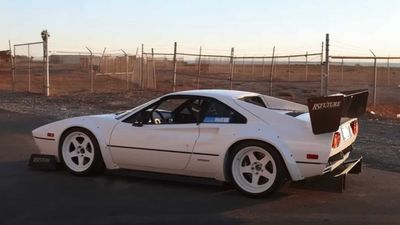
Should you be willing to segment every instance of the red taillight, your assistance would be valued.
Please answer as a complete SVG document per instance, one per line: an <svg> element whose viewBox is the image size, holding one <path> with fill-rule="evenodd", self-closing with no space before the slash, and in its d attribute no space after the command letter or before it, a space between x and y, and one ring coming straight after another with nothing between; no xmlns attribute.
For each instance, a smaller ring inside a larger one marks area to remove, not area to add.
<svg viewBox="0 0 400 225"><path fill-rule="evenodd" d="M333 136L332 143L332 148L336 148L340 145L341 137L341 136L339 132L335 132Z"/></svg>
<svg viewBox="0 0 400 225"><path fill-rule="evenodd" d="M356 120L350 123L350 124L352 131L352 132L354 136L358 134L359 128L358 121Z"/></svg>

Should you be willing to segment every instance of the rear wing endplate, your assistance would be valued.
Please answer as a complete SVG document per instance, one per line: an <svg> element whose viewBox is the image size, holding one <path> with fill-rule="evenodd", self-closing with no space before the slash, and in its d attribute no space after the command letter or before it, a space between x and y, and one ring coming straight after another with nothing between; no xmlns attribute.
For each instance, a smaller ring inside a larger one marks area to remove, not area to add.
<svg viewBox="0 0 400 225"><path fill-rule="evenodd" d="M311 121L312 129L314 134L330 133L338 130L340 123L342 117L352 118L356 118L360 116L365 113L368 100L368 90L366 89L361 90L343 91L343 92L325 97L317 97L308 99L308 107Z"/></svg>

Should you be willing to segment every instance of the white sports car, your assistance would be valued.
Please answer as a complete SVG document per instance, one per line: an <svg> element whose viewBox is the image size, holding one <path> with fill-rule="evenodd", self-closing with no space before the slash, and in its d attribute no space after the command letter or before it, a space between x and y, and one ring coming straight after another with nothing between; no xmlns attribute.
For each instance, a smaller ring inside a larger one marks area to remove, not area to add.
<svg viewBox="0 0 400 225"><path fill-rule="evenodd" d="M211 178L233 183L237 189L248 196L257 197L264 196L274 191L287 179L296 181L330 172L345 162L349 155L358 132L358 116L365 112L368 94L365 90L345 92L326 97L308 99L308 106L256 93L225 90L192 90L168 94L122 113L77 117L54 122L38 128L32 131L33 137L41 153L32 155L29 165L39 168L60 162L72 173L78 175L91 175L99 173L104 169L130 169Z"/></svg>

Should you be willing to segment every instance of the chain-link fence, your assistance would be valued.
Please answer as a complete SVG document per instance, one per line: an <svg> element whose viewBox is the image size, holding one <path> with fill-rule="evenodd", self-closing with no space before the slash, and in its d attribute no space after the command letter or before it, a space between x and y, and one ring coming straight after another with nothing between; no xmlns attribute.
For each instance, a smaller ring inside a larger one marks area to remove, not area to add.
<svg viewBox="0 0 400 225"><path fill-rule="evenodd" d="M321 63L321 53L309 53L293 55L253 56L236 56L232 54L225 55L176 52L156 52L152 49L130 52L122 50L97 50L87 49L83 51L52 51L49 58L50 90L51 95L64 95L96 92L107 93L149 89L165 92L193 89L215 88L254 91L294 100L319 95L320 91ZM43 64L42 55L37 56L28 63L28 52L24 51L16 49L14 71L17 75L15 91L43 92ZM7 73L1 76L8 77Z"/></svg>
<svg viewBox="0 0 400 225"><path fill-rule="evenodd" d="M198 52L182 51L176 46L174 50L161 52L152 48L144 49L142 45L141 49L126 50L88 49L80 51L52 51L49 58L50 90L51 95L72 95L82 93L105 93L122 92L134 90L154 90L165 92L193 89L215 88L253 91L297 101L304 103L307 98L321 95L321 78L324 72L322 52L313 52L301 54L290 54L282 55L273 53L267 56L244 55L234 54L234 49L227 49L224 54L204 54L208 49L202 49ZM334 93L344 90L366 88L370 90L370 101L380 103L400 103L398 96L400 81L399 58L394 57L355 57L330 56L329 93ZM38 93L44 93L44 76L43 45L39 44L15 46L12 59L9 51L0 52L0 90L6 90L23 91ZM374 58L376 58L377 62L374 68ZM13 61L13 71L10 65Z"/></svg>
<svg viewBox="0 0 400 225"><path fill-rule="evenodd" d="M369 100L371 104L391 104L396 105L400 104L400 58L394 57L368 57L346 56L332 56L331 59L330 71L329 88L332 93L343 90L356 89L369 89L370 96Z"/></svg>
<svg viewBox="0 0 400 225"><path fill-rule="evenodd" d="M11 79L11 85L13 90L19 92L44 93L45 66L44 62L43 51L43 42L36 42L34 43L30 43L14 45L13 58L13 67Z"/></svg>

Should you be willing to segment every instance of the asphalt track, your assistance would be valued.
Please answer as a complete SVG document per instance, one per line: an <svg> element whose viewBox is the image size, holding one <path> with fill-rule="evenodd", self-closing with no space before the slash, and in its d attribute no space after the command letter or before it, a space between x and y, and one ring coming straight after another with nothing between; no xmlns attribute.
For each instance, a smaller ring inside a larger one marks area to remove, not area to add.
<svg viewBox="0 0 400 225"><path fill-rule="evenodd" d="M400 173L369 168L365 168L361 175L350 175L347 179L347 190L343 193L333 192L323 187L318 187L318 179L312 185L301 183L295 187L288 185L271 197L263 199L250 199L243 196L229 186L216 182L191 178L134 172L118 171L95 177L84 178L73 176L63 170L51 172L36 171L27 168L27 160L30 154L37 151L29 132L34 128L52 121L51 118L0 111L0 225L29 224L100 224L260 224L400 224Z"/></svg>

